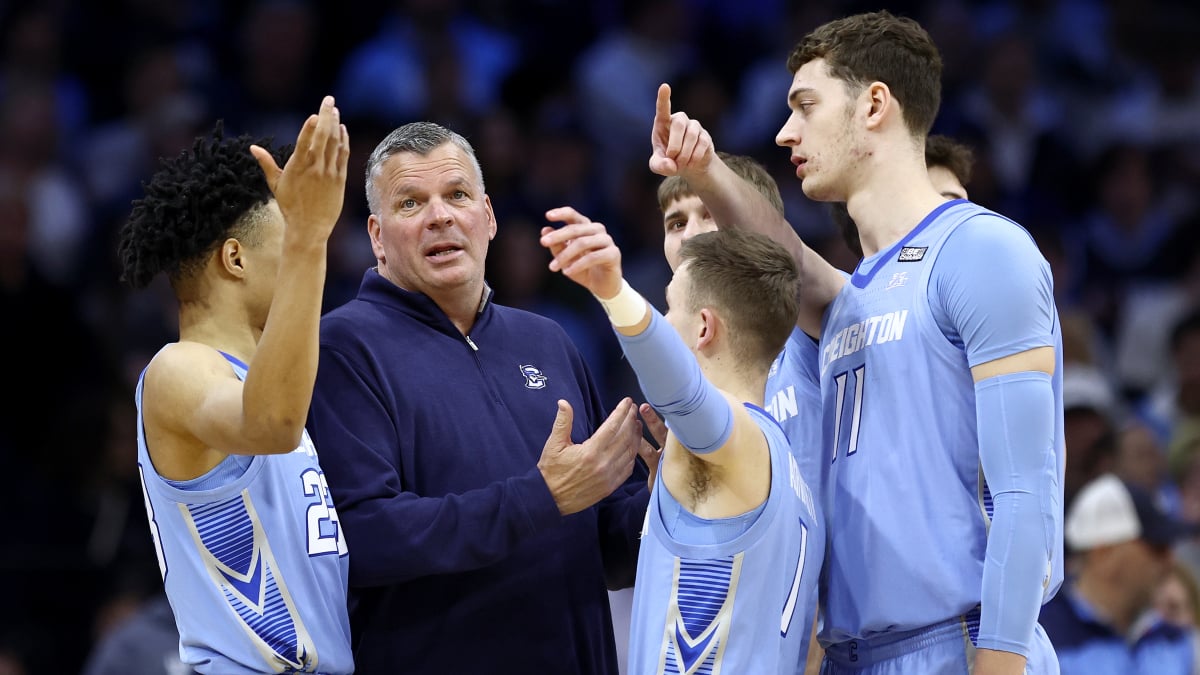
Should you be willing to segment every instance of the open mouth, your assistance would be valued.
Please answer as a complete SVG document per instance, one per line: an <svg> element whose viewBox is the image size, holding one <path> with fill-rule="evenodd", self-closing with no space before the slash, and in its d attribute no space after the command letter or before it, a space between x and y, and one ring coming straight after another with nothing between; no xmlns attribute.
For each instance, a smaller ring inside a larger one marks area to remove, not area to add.
<svg viewBox="0 0 1200 675"><path fill-rule="evenodd" d="M449 257L463 250L459 245L451 243L435 245L426 250L426 257L433 258L442 258Z"/></svg>

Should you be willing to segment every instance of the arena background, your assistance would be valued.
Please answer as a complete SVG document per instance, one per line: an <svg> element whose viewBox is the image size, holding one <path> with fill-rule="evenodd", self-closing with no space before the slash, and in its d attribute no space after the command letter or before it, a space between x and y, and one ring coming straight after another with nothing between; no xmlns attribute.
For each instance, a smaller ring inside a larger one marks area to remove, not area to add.
<svg viewBox="0 0 1200 675"><path fill-rule="evenodd" d="M546 208L569 204L607 225L624 249L626 276L660 306L669 271L664 261L648 141L657 84L672 83L675 105L706 125L721 150L753 155L777 175L792 224L844 270L855 264L833 231L824 206L806 200L774 135L786 116L786 52L810 28L842 14L884 8L919 19L936 39L945 60L943 105L935 129L970 144L978 155L970 195L1030 228L1053 266L1066 342L1069 466L1093 470L1109 465L1153 488L1175 513L1200 520L1200 478L1188 478L1200 407L1200 336L1170 347L1172 328L1200 306L1200 12L1185 0L1028 0L896 2L749 0L406 0L398 2L131 0L0 2L0 332L7 403L0 408L1 535L0 674L77 673L96 641L161 588L137 479L132 387L140 370L162 343L175 339L173 298L164 283L133 294L118 285L113 238L158 157L175 154L222 119L228 131L290 140L324 93L334 93L354 146L344 214L333 241L325 301L328 309L352 297L370 257L361 170L370 149L394 126L420 118L440 122L464 134L476 146L500 225L487 272L498 301L540 312L561 322L577 341L611 403L638 390L597 305L545 268L549 258L535 241Z"/></svg>

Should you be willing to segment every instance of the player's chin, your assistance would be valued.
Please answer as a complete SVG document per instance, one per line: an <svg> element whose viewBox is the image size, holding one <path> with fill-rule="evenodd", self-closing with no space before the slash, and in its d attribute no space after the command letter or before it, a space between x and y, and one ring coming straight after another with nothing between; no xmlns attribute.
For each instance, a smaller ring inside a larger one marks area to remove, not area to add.
<svg viewBox="0 0 1200 675"><path fill-rule="evenodd" d="M827 188L818 178L810 175L802 177L801 184L802 192L810 199L814 201L839 201L832 195L832 191Z"/></svg>

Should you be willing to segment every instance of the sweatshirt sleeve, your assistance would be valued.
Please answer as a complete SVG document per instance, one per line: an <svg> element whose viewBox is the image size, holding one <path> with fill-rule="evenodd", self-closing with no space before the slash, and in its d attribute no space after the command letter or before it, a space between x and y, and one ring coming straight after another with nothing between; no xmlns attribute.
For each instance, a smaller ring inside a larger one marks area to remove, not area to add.
<svg viewBox="0 0 1200 675"><path fill-rule="evenodd" d="M349 547L350 585L359 587L394 584L429 575L461 572L481 568L506 558L521 541L535 533L560 524L563 519L538 468L470 491L435 498L420 496L402 489L399 442L393 414L345 355L323 343L308 424Z"/></svg>

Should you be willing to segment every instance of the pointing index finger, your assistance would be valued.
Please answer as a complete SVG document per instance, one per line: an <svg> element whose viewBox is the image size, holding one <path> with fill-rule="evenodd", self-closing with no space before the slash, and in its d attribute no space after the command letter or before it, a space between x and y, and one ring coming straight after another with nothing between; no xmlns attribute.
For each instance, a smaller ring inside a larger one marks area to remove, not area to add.
<svg viewBox="0 0 1200 675"><path fill-rule="evenodd" d="M661 83L658 92L656 106L656 122L663 123L669 123L671 112L671 89L670 85L666 83Z"/></svg>

